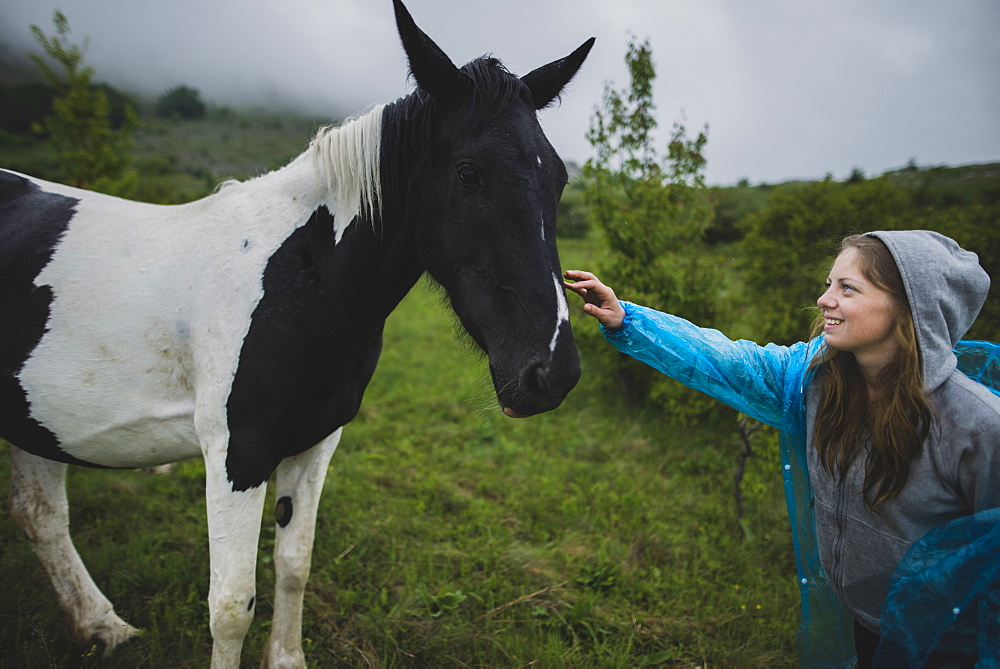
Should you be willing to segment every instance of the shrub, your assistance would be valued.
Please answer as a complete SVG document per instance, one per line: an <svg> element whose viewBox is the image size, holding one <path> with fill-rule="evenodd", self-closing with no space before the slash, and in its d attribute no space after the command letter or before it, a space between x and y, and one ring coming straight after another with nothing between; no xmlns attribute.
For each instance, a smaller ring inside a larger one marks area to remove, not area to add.
<svg viewBox="0 0 1000 669"><path fill-rule="evenodd" d="M702 326L715 326L722 309L723 275L715 259L708 254L704 236L712 222L712 211L703 175L706 130L689 139L685 126L675 123L668 145L666 159L662 161L653 145L652 133L656 126L652 90L655 68L649 43L631 41L625 58L631 77L631 88L620 92L606 86L602 107L593 116L588 137L598 156L585 164L586 194L592 220L601 233L608 254L599 262L597 271L621 298L682 316ZM720 404L631 359L602 352L628 397L655 402L674 422L685 423L722 411Z"/></svg>
<svg viewBox="0 0 1000 669"><path fill-rule="evenodd" d="M195 120L204 118L206 113L206 104L201 100L200 93L197 89L181 85L169 90L159 97L156 107L157 115L163 118L171 118L175 117L187 120Z"/></svg>
<svg viewBox="0 0 1000 669"><path fill-rule="evenodd" d="M816 313L815 302L824 289L824 280L841 239L848 234L877 230L896 229L908 202L907 194L884 177L851 184L837 183L829 179L776 190L765 209L741 221L739 226L744 235L741 245L741 270L745 300L751 310L755 328L752 336L760 343L770 342L788 344L806 339Z"/></svg>

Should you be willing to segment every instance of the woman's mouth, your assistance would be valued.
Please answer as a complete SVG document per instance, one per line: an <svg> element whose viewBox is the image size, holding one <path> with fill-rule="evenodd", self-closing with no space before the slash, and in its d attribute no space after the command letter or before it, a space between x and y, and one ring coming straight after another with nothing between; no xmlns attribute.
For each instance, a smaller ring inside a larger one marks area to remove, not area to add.
<svg viewBox="0 0 1000 669"><path fill-rule="evenodd" d="M843 323L843 320L831 318L827 317L825 320L825 324L826 328L830 328L834 327Z"/></svg>

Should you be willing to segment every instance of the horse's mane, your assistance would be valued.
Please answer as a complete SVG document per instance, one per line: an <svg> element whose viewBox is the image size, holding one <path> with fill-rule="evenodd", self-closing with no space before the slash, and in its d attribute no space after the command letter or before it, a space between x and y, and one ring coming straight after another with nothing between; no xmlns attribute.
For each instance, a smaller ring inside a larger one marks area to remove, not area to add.
<svg viewBox="0 0 1000 669"><path fill-rule="evenodd" d="M314 163L322 182L326 184L329 200L337 203L335 219L348 222L356 215L363 212L374 218L381 205L380 157L382 105L376 105L363 114L347 120L338 126L327 126L318 131L310 145Z"/></svg>

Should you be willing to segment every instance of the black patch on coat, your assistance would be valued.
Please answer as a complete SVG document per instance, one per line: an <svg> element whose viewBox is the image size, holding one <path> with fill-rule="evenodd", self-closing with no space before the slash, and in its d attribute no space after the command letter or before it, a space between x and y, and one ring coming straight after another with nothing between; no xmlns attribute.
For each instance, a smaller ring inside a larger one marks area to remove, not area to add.
<svg viewBox="0 0 1000 669"><path fill-rule="evenodd" d="M412 256L412 249L397 241L388 249L390 233L375 229L369 221L357 218L347 227L340 242L335 244L334 217L325 206L318 208L304 225L295 231L270 258L263 277L264 293L252 316L227 405L230 440L226 461L227 473L234 490L246 490L264 483L282 459L304 452L350 421L356 414L380 356L384 320L420 275L411 267L412 262L399 254Z"/></svg>
<svg viewBox="0 0 1000 669"><path fill-rule="evenodd" d="M51 286L35 286L35 280L50 261L75 212L77 199L43 191L35 184L15 174L0 170L0 325L0 436L25 451L49 459L72 464L96 466L77 459L62 450L55 435L31 416L26 393L19 380L18 375L46 332L53 298Z"/></svg>
<svg viewBox="0 0 1000 669"><path fill-rule="evenodd" d="M282 528L286 527L291 521L293 514L293 505L292 498L288 496L283 496L277 500L275 510L275 517L277 525Z"/></svg>

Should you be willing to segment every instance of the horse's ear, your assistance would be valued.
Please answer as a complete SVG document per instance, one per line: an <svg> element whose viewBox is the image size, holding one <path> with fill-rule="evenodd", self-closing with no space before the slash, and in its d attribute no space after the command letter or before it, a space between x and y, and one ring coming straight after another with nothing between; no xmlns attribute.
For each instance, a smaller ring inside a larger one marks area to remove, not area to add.
<svg viewBox="0 0 1000 669"><path fill-rule="evenodd" d="M593 36L568 56L541 67L525 75L522 79L529 89L536 109L541 109L549 105L558 98L563 89L576 74L595 42Z"/></svg>
<svg viewBox="0 0 1000 669"><path fill-rule="evenodd" d="M446 102L458 95L461 90L461 77L458 69L446 54L416 25L408 11L400 0L393 0L397 26L401 41L409 62L411 72L419 86L440 102Z"/></svg>

